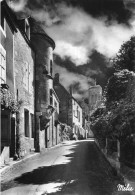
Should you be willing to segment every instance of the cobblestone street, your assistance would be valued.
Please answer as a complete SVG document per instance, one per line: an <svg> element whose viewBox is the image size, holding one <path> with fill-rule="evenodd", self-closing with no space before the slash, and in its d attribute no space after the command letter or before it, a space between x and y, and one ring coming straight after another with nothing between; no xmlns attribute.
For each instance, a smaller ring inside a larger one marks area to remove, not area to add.
<svg viewBox="0 0 135 195"><path fill-rule="evenodd" d="M116 173L105 158L96 145L94 141L90 140L86 141L72 141L64 143L59 147L54 148L50 150L39 155L32 159L28 159L27 161L22 163L11 171L6 173L3 178L2 185L2 195L23 195L27 194L31 195L56 194L64 194L89 195L102 195L131 194L128 192L118 192L117 185L123 183L122 179L116 175Z"/></svg>

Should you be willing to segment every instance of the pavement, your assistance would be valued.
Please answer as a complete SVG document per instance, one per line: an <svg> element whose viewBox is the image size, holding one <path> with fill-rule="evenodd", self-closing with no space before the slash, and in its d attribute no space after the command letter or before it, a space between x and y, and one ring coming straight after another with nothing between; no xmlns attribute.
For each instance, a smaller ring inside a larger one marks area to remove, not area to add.
<svg viewBox="0 0 135 195"><path fill-rule="evenodd" d="M1 178L4 174L4 173L8 172L16 166L17 166L21 163L25 161L30 158L32 159L33 158L38 155L40 154L38 153L32 153L34 154L29 154L23 158L19 159L15 161L12 160L12 159L6 164L0 166L0 172Z"/></svg>
<svg viewBox="0 0 135 195"><path fill-rule="evenodd" d="M24 157L14 161L14 160L11 159L8 163L0 166L0 175L1 181L4 179L5 175L6 174L13 170L14 169L15 169L19 166L20 166L21 163L27 163L25 162L29 159L31 160L37 156L42 154L42 152L44 153L49 151L52 150L57 147L61 147L62 145L67 143L67 141L63 141L65 142L60 143L57 145L53 146L50 148L45 148L44 150L39 153L38 152L34 152L29 154Z"/></svg>
<svg viewBox="0 0 135 195"><path fill-rule="evenodd" d="M132 194L128 191L118 191L117 187L119 184L124 185L123 179L117 175L115 170L111 166L97 146L93 139L90 140L78 141L69 141L61 144L60 147L55 147L47 151L48 152L44 151L40 154L28 159L23 161L9 171L5 172L2 176L1 185L1 195L45 195L62 194L69 195L67 194L80 195L123 195L127 195Z"/></svg>
<svg viewBox="0 0 135 195"><path fill-rule="evenodd" d="M135 173L135 169L129 167L122 163L117 162L118 164L117 163L117 167L116 165L116 161L113 159L109 157L107 157L107 156L102 150L102 152L104 156L109 162L112 167L114 167L121 176L123 178L125 185L126 186L130 186L133 190L134 188L134 190L130 192L132 193L130 194L135 195ZM95 140L96 143L99 149L100 149L100 148L99 144L97 140Z"/></svg>

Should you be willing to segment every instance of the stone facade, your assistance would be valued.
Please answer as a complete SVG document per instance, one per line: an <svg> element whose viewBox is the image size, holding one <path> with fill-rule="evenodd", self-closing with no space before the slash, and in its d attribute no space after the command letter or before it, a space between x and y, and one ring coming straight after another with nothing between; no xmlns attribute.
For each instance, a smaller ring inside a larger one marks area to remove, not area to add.
<svg viewBox="0 0 135 195"><path fill-rule="evenodd" d="M95 109L99 106L100 106L102 98L102 87L99 85L94 85L96 86L91 86L89 89L89 96L88 94L89 101L88 99L89 105L89 110L90 116L94 109Z"/></svg>
<svg viewBox="0 0 135 195"><path fill-rule="evenodd" d="M73 133L77 135L77 137L81 136L85 137L85 132L82 126L83 119L82 116L82 109L78 102L77 103L76 99L72 98L72 117L73 129Z"/></svg>
<svg viewBox="0 0 135 195"><path fill-rule="evenodd" d="M26 154L27 153L34 149L34 128L32 123L34 122L33 117L34 119L34 96L35 92L34 85L34 73L35 55L34 51L31 48L26 42L26 41L20 32L19 30L14 36L14 61L15 81L15 91L16 97L19 102L21 102L20 111L20 118L19 127L17 130L18 135L20 140L20 153Z"/></svg>
<svg viewBox="0 0 135 195"><path fill-rule="evenodd" d="M52 117L51 121L52 119L52 145L58 145L56 144L60 143L60 136L59 127L60 129L59 124L59 116L58 118L59 114L59 99L55 91L53 89L52 91L52 105L55 109L54 113L53 113Z"/></svg>
<svg viewBox="0 0 135 195"><path fill-rule="evenodd" d="M13 54L14 34L16 32L16 28L13 22L9 21L11 19L8 19L7 14L7 10L5 6L6 5L1 2L0 1L1 7L1 14L0 37L1 41L0 42L0 84L2 84L4 84L2 88L2 85L1 85L1 89L3 88L8 95L9 94L14 93L14 73ZM15 114L14 116L8 108L4 109L1 105L1 152L0 161L2 164L8 162L10 157L12 157L12 152L11 148L15 148L15 141L13 140L11 141L12 132L14 131L12 122L15 121ZM14 154L15 150L13 153Z"/></svg>
<svg viewBox="0 0 135 195"><path fill-rule="evenodd" d="M5 108L3 104L2 111L2 147L1 147L3 163L9 161L9 157L13 157L17 159L17 157L22 157L35 150L40 151L46 148L51 147L59 143L60 143L60 132L59 111L60 101L53 87L53 51L55 47L54 41L50 38L36 21L31 18L20 19L16 17L15 13L9 8L5 1L0 2L3 7L1 15L4 16L0 27L1 35L0 54L2 59L0 64L1 70L1 80L2 86L7 86L6 91L11 91L17 110L12 114L11 107ZM69 102L67 98L66 107ZM69 113L67 113L67 120L69 117ZM63 104L61 106L62 109Z"/></svg>
<svg viewBox="0 0 135 195"><path fill-rule="evenodd" d="M71 118L73 117L70 117L71 122L70 120L69 122L69 114L73 114L70 110L72 109L71 104L69 104L70 97L71 97L68 91L60 84L59 79L59 74L56 74L54 80L54 88L57 94L60 101L59 114L59 119L61 123L64 123L68 125L72 125L72 121ZM70 109L69 107L70 105Z"/></svg>
<svg viewBox="0 0 135 195"><path fill-rule="evenodd" d="M82 125L85 130L85 136L87 139L88 135L88 134L90 130L90 124L88 120L89 120L89 105L85 102L84 98L81 102L82 112Z"/></svg>
<svg viewBox="0 0 135 195"><path fill-rule="evenodd" d="M3 160L6 162L9 161L9 157L15 157L17 152L19 157L23 156L34 150L34 112L35 106L34 99L35 95L34 76L35 54L33 50L30 45L30 41L27 33L26 28L22 28L20 25L21 21L17 20L15 15L10 9L7 5L5 1L2 1L1 4L2 7L1 18L3 22L1 23L0 30L2 35L1 38L1 51L5 51L5 55L3 58L3 52L1 55L3 59L0 65L2 69L1 74L1 84L2 82L1 89L7 91L8 96L8 101L10 101L9 97L12 97L12 102L13 100L15 105L16 103L19 111L12 111L11 107L5 107L3 104L2 111L2 117L1 115L2 123L2 144L1 148L3 157L5 153L7 158ZM25 25L26 20L23 20ZM2 96L2 90L1 93Z"/></svg>
<svg viewBox="0 0 135 195"><path fill-rule="evenodd" d="M53 49L55 48L55 44L54 42L45 32L39 25L36 21L31 18L28 20L30 21L31 29L31 41L32 45L36 52L35 76L35 91L36 89L35 97L35 101L36 107L35 105L36 119L36 149L37 151L41 151L42 149L50 147L56 144L56 141L54 121L53 113L55 109L51 99L51 91L53 91L53 80L52 76L53 72Z"/></svg>
<svg viewBox="0 0 135 195"><path fill-rule="evenodd" d="M82 109L80 105L75 98L73 98L72 94L71 94L60 84L59 80L59 76L58 72L55 76L54 81L54 88L57 94L60 101L60 106L59 119L61 123L64 123L73 128L73 134L75 134L77 138L78 137L81 135L81 136L85 137L85 131L82 126Z"/></svg>

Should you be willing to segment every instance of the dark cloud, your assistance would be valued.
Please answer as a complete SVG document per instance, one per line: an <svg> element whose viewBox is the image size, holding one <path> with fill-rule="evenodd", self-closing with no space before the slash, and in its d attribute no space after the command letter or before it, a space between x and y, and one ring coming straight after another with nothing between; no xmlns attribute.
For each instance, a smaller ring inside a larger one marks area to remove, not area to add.
<svg viewBox="0 0 135 195"><path fill-rule="evenodd" d="M132 15L132 11L134 4L134 0L16 0L12 1L15 2L17 4L22 4L26 9L26 7L31 10L48 10L54 13L57 9L54 8L57 7L57 4L66 3L68 7L69 6L77 7L82 9L87 13L94 17L105 16L109 17L108 18L108 20L114 20L114 18L120 23L124 23L128 24L128 22ZM10 0L6 0L8 1Z"/></svg>
<svg viewBox="0 0 135 195"><path fill-rule="evenodd" d="M105 56L104 56L96 51L93 51L92 55L90 56L91 60L89 63L78 66L77 66L67 58L66 60L61 59L58 55L54 55L54 60L59 66L59 68L65 68L70 72L81 75L86 76L87 79L92 78L93 80L96 79L97 83L98 84L99 84L104 88L108 79L113 72L114 71L113 67L110 67L109 64L109 59L106 59ZM74 83L75 89L79 91L79 82L75 82L77 83ZM79 94L84 92L80 90ZM92 82L88 83L92 85Z"/></svg>
<svg viewBox="0 0 135 195"><path fill-rule="evenodd" d="M106 57L96 51L93 51L92 55L90 56L91 60L88 64L84 64L84 65L78 67L78 71L82 73L84 75L91 78L96 79L97 83L98 84L99 84L104 88L108 79L113 72L114 71L113 67L110 67L109 64L110 64L109 59L106 59Z"/></svg>
<svg viewBox="0 0 135 195"><path fill-rule="evenodd" d="M93 80L96 79L98 84L100 84L103 88L106 84L107 80L113 71L113 67L110 67L109 60L108 58L113 57L118 51L123 41L127 41L131 35L135 32L134 13L135 15L135 4L134 0L14 0L12 3L12 8L17 12L22 11L32 16L41 23L45 31L53 38L56 43L56 48L54 51L55 54L54 59L55 65L54 67L55 73L59 73L62 75L60 77L63 85L68 89L72 83L75 90L76 97L80 98L81 96L85 96L85 92L88 88L90 84L92 85Z"/></svg>
<svg viewBox="0 0 135 195"><path fill-rule="evenodd" d="M56 3L64 2L75 7L79 7L83 9L89 14L93 16L93 17L106 16L108 17L108 20L114 20L114 18L120 23L124 23L128 24L128 20L131 18L132 14L131 8L132 9L134 5L134 4L133 0L126 0L126 4L125 5L125 0L67 0L54 0L56 1L51 1L53 6Z"/></svg>
<svg viewBox="0 0 135 195"><path fill-rule="evenodd" d="M83 8L86 12L94 17L104 16L104 15L108 16L108 20L111 20L115 18L118 22L123 23L128 23L128 21L130 18L132 14L130 10L125 7L124 0L71 0L67 2L69 3L67 4L71 5L70 4L75 7L79 7ZM128 6L131 6L129 1ZM60 2L64 2L62 1L57 1ZM66 2L68 1L64 1Z"/></svg>

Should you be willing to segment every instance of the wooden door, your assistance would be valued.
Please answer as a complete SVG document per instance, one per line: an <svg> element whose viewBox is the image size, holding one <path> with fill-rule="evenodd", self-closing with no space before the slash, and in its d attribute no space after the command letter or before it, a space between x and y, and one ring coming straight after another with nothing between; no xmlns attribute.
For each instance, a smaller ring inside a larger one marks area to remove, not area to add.
<svg viewBox="0 0 135 195"><path fill-rule="evenodd" d="M1 112L1 145L2 147L7 146L11 145L10 144L10 132L11 126L10 115L10 111L7 110L6 112L5 110Z"/></svg>

